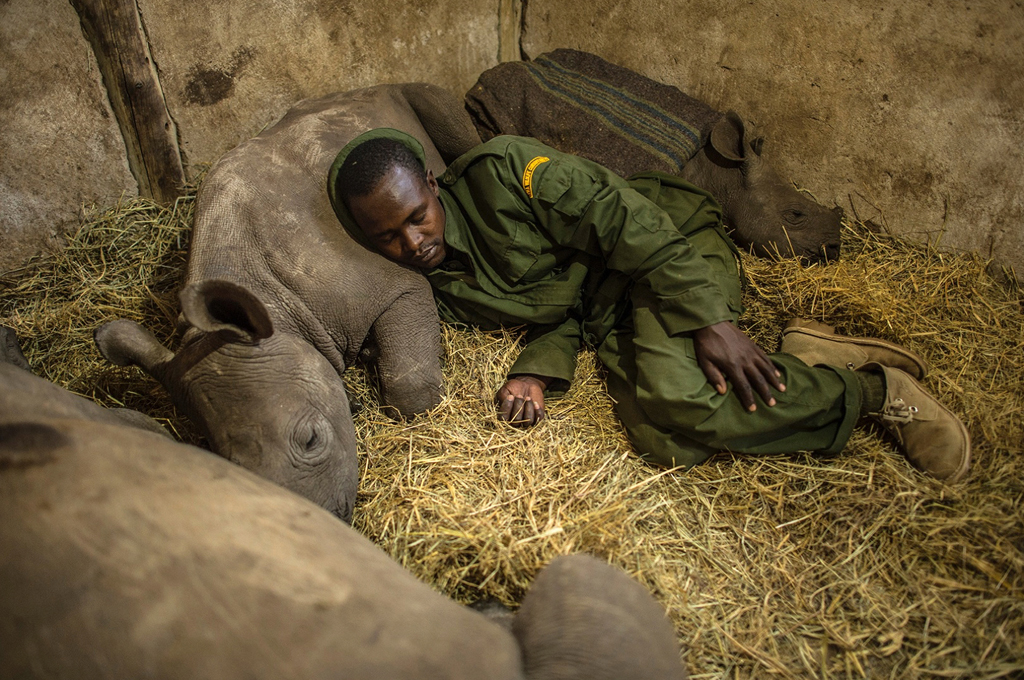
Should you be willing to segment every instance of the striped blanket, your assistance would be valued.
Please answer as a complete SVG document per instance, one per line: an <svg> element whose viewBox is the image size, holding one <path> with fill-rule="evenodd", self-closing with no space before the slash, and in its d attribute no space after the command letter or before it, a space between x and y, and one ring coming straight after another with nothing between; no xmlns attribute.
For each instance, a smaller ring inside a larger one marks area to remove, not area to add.
<svg viewBox="0 0 1024 680"><path fill-rule="evenodd" d="M674 87L662 84L589 53L566 49L560 49L540 56L531 62L507 62L485 71L466 95L466 106L483 141L500 134L531 136L560 150L589 158L624 176L647 170L659 170L676 174L706 141L711 129L723 114L690 97Z"/></svg>

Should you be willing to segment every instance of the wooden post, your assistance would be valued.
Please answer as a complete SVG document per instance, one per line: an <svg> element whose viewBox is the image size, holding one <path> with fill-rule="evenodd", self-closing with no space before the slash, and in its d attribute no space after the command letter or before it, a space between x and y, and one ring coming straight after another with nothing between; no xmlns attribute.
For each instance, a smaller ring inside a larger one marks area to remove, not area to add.
<svg viewBox="0 0 1024 680"><path fill-rule="evenodd" d="M126 144L129 165L138 182L140 195L151 197L162 203L170 203L183 194L185 181L175 124L170 117L144 32L135 0L69 0L78 14L86 37L92 45L114 113Z"/></svg>
<svg viewBox="0 0 1024 680"><path fill-rule="evenodd" d="M499 9L498 62L521 61L520 44L523 0L499 0Z"/></svg>

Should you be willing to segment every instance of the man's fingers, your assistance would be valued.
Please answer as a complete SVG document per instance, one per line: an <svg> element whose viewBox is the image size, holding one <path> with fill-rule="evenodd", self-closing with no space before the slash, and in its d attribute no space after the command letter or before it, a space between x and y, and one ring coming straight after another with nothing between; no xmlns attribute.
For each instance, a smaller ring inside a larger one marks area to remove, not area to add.
<svg viewBox="0 0 1024 680"><path fill-rule="evenodd" d="M520 422L522 418L524 405L524 398L517 396L514 400L509 421L515 423Z"/></svg>
<svg viewBox="0 0 1024 680"><path fill-rule="evenodd" d="M767 406L774 406L776 402L771 393L771 388L766 377L760 372L754 371L749 380L753 383L753 387Z"/></svg>
<svg viewBox="0 0 1024 680"><path fill-rule="evenodd" d="M545 417L544 408L529 398L514 398L510 412L509 417L504 419L514 425L521 426L531 426L536 424Z"/></svg>
<svg viewBox="0 0 1024 680"><path fill-rule="evenodd" d="M725 394L727 389L725 378L716 365L708 361L701 361L700 365L709 383L721 394Z"/></svg>
<svg viewBox="0 0 1024 680"><path fill-rule="evenodd" d="M752 388L745 376L738 376L731 380L735 392L739 400L746 410L751 412L756 410L756 405Z"/></svg>
<svg viewBox="0 0 1024 680"><path fill-rule="evenodd" d="M785 385L781 381L781 373L771 360L766 356L764 356L762 366L762 373L765 378L771 385L771 386L780 391L785 391Z"/></svg>
<svg viewBox="0 0 1024 680"><path fill-rule="evenodd" d="M500 420L507 421L511 419L514 400L513 396L510 394L504 397L499 399L498 408L498 416Z"/></svg>
<svg viewBox="0 0 1024 680"><path fill-rule="evenodd" d="M532 400L526 399L519 407L518 413L517 413L512 422L520 425L532 425L534 418L534 404Z"/></svg>

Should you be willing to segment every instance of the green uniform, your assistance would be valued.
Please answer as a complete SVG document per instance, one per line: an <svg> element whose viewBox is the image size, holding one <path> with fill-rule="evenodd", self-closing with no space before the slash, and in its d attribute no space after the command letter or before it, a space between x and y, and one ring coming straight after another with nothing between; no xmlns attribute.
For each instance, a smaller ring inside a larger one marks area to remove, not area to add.
<svg viewBox="0 0 1024 680"><path fill-rule="evenodd" d="M442 265L427 273L443 319L488 328L526 326L526 344L509 374L536 374L555 378L552 390L564 389L573 377L577 352L585 344L595 348L608 373L608 388L630 438L644 459L663 465L694 465L717 451L772 453L814 450L836 453L843 448L860 411L860 386L851 371L809 367L787 354L772 355L788 391L775 394L777 405L748 413L732 390L721 396L707 381L695 358L692 331L722 321L735 321L741 310L737 251L722 228L720 208L710 195L669 174L647 173L625 180L591 161L561 153L532 139L504 136L482 144L453 162L439 180L448 256ZM339 155L335 168L359 141L359 137ZM417 145L410 137L391 131L410 146Z"/></svg>

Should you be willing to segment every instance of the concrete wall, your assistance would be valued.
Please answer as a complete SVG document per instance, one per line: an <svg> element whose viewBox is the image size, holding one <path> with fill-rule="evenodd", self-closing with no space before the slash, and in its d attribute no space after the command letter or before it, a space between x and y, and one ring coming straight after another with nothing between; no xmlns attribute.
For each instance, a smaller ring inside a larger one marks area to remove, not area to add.
<svg viewBox="0 0 1024 680"><path fill-rule="evenodd" d="M721 109L732 108L757 124L768 140L765 151L791 178L827 204L836 203L896 232L980 252L1024 272L1024 78L1024 5L1018 0L991 2L924 0L854 0L842 4L803 0L722 1L696 0L594 0L583 4L560 0L528 0L521 46L530 57L561 46L586 50L675 86Z"/></svg>
<svg viewBox="0 0 1024 680"><path fill-rule="evenodd" d="M387 82L428 81L462 95L473 83L480 72L498 63L498 0L479 2L472 0L381 0L377 2L355 2L347 0L271 0L267 2L239 2L185 3L174 0L138 0L170 112L177 123L185 160L192 165L211 162L279 117L299 99Z"/></svg>
<svg viewBox="0 0 1024 680"><path fill-rule="evenodd" d="M127 166L124 143L109 105L91 48L82 35L77 15L66 0L9 0L0 4L0 272L13 268L46 247L57 243L57 237L76 226L83 203L113 204L123 192L133 196L137 191L136 183Z"/></svg>
<svg viewBox="0 0 1024 680"><path fill-rule="evenodd" d="M383 82L430 80L461 95L483 70L517 53L513 41L519 32L521 52L531 57L557 47L582 48L676 86L722 109L733 108L758 125L769 140L765 150L788 175L827 204L834 203L897 232L978 251L1024 272L1024 77L1024 1L1009 0L975 3L965 0L854 0L844 3L779 0L711 2L707 0L445 0L380 0L376 3L328 0L219 0L209 3L183 3L176 0L137 0L144 31L189 174L274 121L297 99ZM0 0L0 271L13 267L58 233L75 226L82 202L111 203L122 191L137 192L92 56L68 0Z"/></svg>

